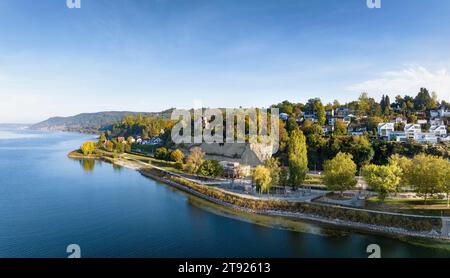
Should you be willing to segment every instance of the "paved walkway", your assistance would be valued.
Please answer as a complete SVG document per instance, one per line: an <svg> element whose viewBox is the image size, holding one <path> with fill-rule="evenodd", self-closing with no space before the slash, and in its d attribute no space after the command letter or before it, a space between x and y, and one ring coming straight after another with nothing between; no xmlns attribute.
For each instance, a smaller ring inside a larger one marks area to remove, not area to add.
<svg viewBox="0 0 450 278"><path fill-rule="evenodd" d="M450 217L443 217L442 220L442 235L446 236L450 238Z"/></svg>

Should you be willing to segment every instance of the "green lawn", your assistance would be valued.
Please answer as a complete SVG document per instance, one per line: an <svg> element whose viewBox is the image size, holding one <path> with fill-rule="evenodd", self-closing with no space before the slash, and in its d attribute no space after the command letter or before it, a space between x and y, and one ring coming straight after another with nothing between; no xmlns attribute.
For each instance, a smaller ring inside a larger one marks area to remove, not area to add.
<svg viewBox="0 0 450 278"><path fill-rule="evenodd" d="M450 208L447 208L447 200L440 200L432 199L427 201L427 205L424 204L424 200L416 199L403 199L389 198L384 201L386 202L380 203L376 198L372 198L366 201L366 208L370 209L388 211L422 215L439 216L450 216Z"/></svg>

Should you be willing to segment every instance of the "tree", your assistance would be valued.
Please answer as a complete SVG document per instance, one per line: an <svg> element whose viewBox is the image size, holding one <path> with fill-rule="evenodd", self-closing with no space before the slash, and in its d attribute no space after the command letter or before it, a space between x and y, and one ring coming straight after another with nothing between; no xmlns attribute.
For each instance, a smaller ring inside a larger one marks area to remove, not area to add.
<svg viewBox="0 0 450 278"><path fill-rule="evenodd" d="M190 153L186 160L186 168L189 173L197 173L198 170L203 163L204 161L204 157L205 155L201 148L197 147L193 147L195 148L192 148Z"/></svg>
<svg viewBox="0 0 450 278"><path fill-rule="evenodd" d="M450 163L447 159L446 162L443 166L443 171L441 177L441 191L446 193L447 201L447 208L449 208L450 206Z"/></svg>
<svg viewBox="0 0 450 278"><path fill-rule="evenodd" d="M109 152L112 152L114 147L114 144L110 141L106 141L105 145L105 149Z"/></svg>
<svg viewBox="0 0 450 278"><path fill-rule="evenodd" d="M179 164L182 164L185 157L183 152L181 150L177 149L171 153L170 156L171 160Z"/></svg>
<svg viewBox="0 0 450 278"><path fill-rule="evenodd" d="M222 166L220 165L218 161L214 160L205 160L198 169L197 174L204 176L209 176L214 177L223 176L224 172L224 170Z"/></svg>
<svg viewBox="0 0 450 278"><path fill-rule="evenodd" d="M373 158L375 153L369 140L364 136L350 136L342 137L332 137L329 143L330 145L328 151L332 154L328 157L334 157L337 153L342 152L352 154L353 159L359 168L363 166L368 164Z"/></svg>
<svg viewBox="0 0 450 278"><path fill-rule="evenodd" d="M101 132L99 138L99 142L103 143L101 144L105 143L107 139L106 140L106 136L104 132Z"/></svg>
<svg viewBox="0 0 450 278"><path fill-rule="evenodd" d="M378 124L383 122L383 119L380 117L375 116L373 117L369 117L368 120L368 127L369 131L376 132L378 127Z"/></svg>
<svg viewBox="0 0 450 278"><path fill-rule="evenodd" d="M290 135L294 130L298 129L298 124L295 118L296 117L289 117L288 121L287 122L287 130Z"/></svg>
<svg viewBox="0 0 450 278"><path fill-rule="evenodd" d="M390 167L396 167L395 170L397 171L396 174L400 179L400 181L398 185L397 186L396 191L398 194L401 190L401 186L404 186L409 184L408 179L408 173L411 163L411 159L406 158L408 157L400 156L399 154L395 154L390 157L388 162Z"/></svg>
<svg viewBox="0 0 450 278"><path fill-rule="evenodd" d="M289 184L289 172L287 167L282 167L280 168L279 179L279 185L284 187L286 188Z"/></svg>
<svg viewBox="0 0 450 278"><path fill-rule="evenodd" d="M154 155L156 159L163 160L168 160L170 156L170 152L164 147L160 147L155 150L155 154Z"/></svg>
<svg viewBox="0 0 450 278"><path fill-rule="evenodd" d="M125 144L121 142L117 142L115 148L116 148L116 152L120 154L125 152Z"/></svg>
<svg viewBox="0 0 450 278"><path fill-rule="evenodd" d="M345 135L347 135L347 126L344 122L343 120L339 119L338 118L335 122L334 129L334 135L340 136Z"/></svg>
<svg viewBox="0 0 450 278"><path fill-rule="evenodd" d="M284 121L280 120L279 121L279 152L281 153L285 153L288 143L289 137L288 133L286 129L286 125Z"/></svg>
<svg viewBox="0 0 450 278"><path fill-rule="evenodd" d="M317 98L309 100L309 105L312 106L312 111L316 112L317 116L318 124L321 126L325 125L326 119L326 113L325 108L320 99L321 98Z"/></svg>
<svg viewBox="0 0 450 278"><path fill-rule="evenodd" d="M292 134L289 143L288 157L289 171L290 182L294 189L302 184L306 177L306 174L308 170L308 165L307 152L306 139L301 130L295 130Z"/></svg>
<svg viewBox="0 0 450 278"><path fill-rule="evenodd" d="M432 109L434 109L436 105L437 104L433 102L433 100L428 91L426 88L421 88L420 91L414 99L414 108L418 111L424 111Z"/></svg>
<svg viewBox="0 0 450 278"><path fill-rule="evenodd" d="M442 182L440 175L436 171L441 168L439 158L434 156L423 154L419 154L414 157L408 170L408 179L409 183L413 186L416 193L423 196L426 204L429 196L438 193L441 188L439 188L439 184Z"/></svg>
<svg viewBox="0 0 450 278"><path fill-rule="evenodd" d="M388 194L392 192L396 192L398 184L400 183L400 178L397 174L398 172L395 166L389 166L367 165L362 170L362 174L365 180L372 190L378 193L379 200L384 201Z"/></svg>
<svg viewBox="0 0 450 278"><path fill-rule="evenodd" d="M256 185L258 191L262 193L267 192L267 194L270 190L271 185L272 181L270 170L265 167L266 166L260 165L255 168L255 169L253 173L253 181Z"/></svg>
<svg viewBox="0 0 450 278"><path fill-rule="evenodd" d="M324 165L324 177L323 179L328 188L333 191L340 191L342 196L343 191L351 189L356 185L355 175L357 171L356 166L352 159L353 158L351 154L343 153L340 152L331 160L326 161Z"/></svg>
<svg viewBox="0 0 450 278"><path fill-rule="evenodd" d="M447 208L449 208L450 206L450 161L446 159L440 158L436 158L435 161L435 173L438 177L438 181L437 185L438 189L438 192L447 194L446 195L447 201Z"/></svg>
<svg viewBox="0 0 450 278"><path fill-rule="evenodd" d="M263 165L268 169L269 169L271 177L271 183L272 185L276 185L279 184L280 180L280 174L281 170L278 159L271 157L264 161Z"/></svg>
<svg viewBox="0 0 450 278"><path fill-rule="evenodd" d="M90 141L87 141L82 144L81 148L80 148L84 155L88 155L92 154L95 150L95 143Z"/></svg>
<svg viewBox="0 0 450 278"><path fill-rule="evenodd" d="M369 114L370 104L370 100L367 93L366 94L365 92L361 94L358 100L359 101L358 106L358 115L367 115Z"/></svg>

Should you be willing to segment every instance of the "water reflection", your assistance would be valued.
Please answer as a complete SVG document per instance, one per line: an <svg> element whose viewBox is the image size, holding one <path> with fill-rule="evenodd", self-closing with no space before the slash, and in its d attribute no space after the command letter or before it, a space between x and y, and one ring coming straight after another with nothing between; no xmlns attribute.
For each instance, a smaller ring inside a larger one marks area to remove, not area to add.
<svg viewBox="0 0 450 278"><path fill-rule="evenodd" d="M121 172L123 170L123 166L116 164L113 163L112 166L114 170L114 171Z"/></svg>
<svg viewBox="0 0 450 278"><path fill-rule="evenodd" d="M72 159L79 162L79 164L84 171L90 173L94 171L94 169L96 161L93 159Z"/></svg>

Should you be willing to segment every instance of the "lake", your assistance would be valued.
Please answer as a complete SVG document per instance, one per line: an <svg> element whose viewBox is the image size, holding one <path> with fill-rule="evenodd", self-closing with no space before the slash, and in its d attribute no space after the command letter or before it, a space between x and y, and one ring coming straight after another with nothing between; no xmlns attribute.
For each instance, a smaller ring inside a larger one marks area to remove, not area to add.
<svg viewBox="0 0 450 278"><path fill-rule="evenodd" d="M94 138L93 136L71 133L31 131L20 131L2 128L0 132L0 257L49 257L62 258L67 257L66 248L69 244L78 244L81 248L81 257L177 257L367 257L366 248L368 244L379 244L383 257L450 257L449 244L409 239L402 240L294 220L240 213L211 204L144 177L135 171L96 161L81 161L69 159L66 153L79 147L83 141Z"/></svg>

